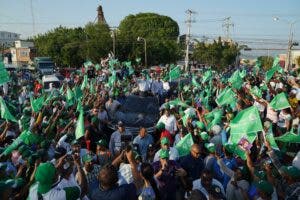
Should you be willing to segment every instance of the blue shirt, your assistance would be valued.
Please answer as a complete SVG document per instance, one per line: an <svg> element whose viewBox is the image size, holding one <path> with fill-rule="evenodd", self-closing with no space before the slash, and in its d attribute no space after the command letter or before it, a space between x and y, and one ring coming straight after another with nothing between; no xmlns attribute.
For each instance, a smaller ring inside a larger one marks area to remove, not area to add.
<svg viewBox="0 0 300 200"><path fill-rule="evenodd" d="M137 200L136 189L135 185L132 183L130 184L126 184L119 186L113 188L108 190L102 190L98 188L96 191L95 189L91 196L91 200Z"/></svg>
<svg viewBox="0 0 300 200"><path fill-rule="evenodd" d="M180 159L180 164L184 170L188 173L188 176L192 178L193 181L200 178L201 173L204 168L204 163L201 157L197 158L192 157L192 155L190 154L186 156L185 156Z"/></svg>
<svg viewBox="0 0 300 200"><path fill-rule="evenodd" d="M148 135L145 135L145 137L141 138L141 136L139 135L134 138L133 143L133 144L137 144L139 147L139 149L143 159L144 160L146 159L147 151L149 144L153 144L153 138L150 134L146 134Z"/></svg>

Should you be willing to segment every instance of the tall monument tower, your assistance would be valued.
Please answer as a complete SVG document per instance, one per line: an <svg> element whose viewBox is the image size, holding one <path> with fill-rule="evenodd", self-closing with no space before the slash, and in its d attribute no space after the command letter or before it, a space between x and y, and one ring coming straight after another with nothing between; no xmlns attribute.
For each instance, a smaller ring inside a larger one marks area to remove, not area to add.
<svg viewBox="0 0 300 200"><path fill-rule="evenodd" d="M106 20L105 19L103 10L101 5L99 5L97 9L97 14L98 12L97 16L98 22L100 24L106 24Z"/></svg>

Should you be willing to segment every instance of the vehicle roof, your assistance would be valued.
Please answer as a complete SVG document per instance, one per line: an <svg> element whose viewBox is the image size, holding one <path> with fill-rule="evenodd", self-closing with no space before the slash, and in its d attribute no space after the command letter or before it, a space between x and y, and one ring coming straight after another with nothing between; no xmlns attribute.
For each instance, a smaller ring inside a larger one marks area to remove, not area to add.
<svg viewBox="0 0 300 200"><path fill-rule="evenodd" d="M59 80L57 76L53 74L51 75L45 75L42 77L42 81L45 82L55 82L55 81L59 82Z"/></svg>

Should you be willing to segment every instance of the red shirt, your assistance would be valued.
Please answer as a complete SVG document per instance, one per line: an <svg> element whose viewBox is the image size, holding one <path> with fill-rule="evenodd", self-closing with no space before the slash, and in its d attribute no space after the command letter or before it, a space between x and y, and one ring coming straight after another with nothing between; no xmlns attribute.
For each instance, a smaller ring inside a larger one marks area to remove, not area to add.
<svg viewBox="0 0 300 200"><path fill-rule="evenodd" d="M165 130L161 132L160 140L161 139L164 137L167 137L168 138L170 142L170 146L174 146L173 145L174 140L173 140L172 136L168 130Z"/></svg>

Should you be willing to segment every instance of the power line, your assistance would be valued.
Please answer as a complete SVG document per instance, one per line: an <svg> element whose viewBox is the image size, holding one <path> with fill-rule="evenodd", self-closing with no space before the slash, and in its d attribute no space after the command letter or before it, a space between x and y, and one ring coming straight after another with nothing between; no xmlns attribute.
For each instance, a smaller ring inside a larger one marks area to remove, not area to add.
<svg viewBox="0 0 300 200"><path fill-rule="evenodd" d="M234 25L232 21L231 22L231 17L226 17L223 21L223 25L221 26L225 29L225 33L226 41L229 41L230 39L230 30L231 26L233 29Z"/></svg>
<svg viewBox="0 0 300 200"><path fill-rule="evenodd" d="M190 40L191 34L190 36L191 23L194 23L195 21L196 20L192 20L192 14L196 14L197 13L191 10L189 8L186 12L187 15L188 13L188 18L186 22L187 26L186 43L187 46L186 47L185 65L185 70L187 70L189 62L189 50Z"/></svg>

